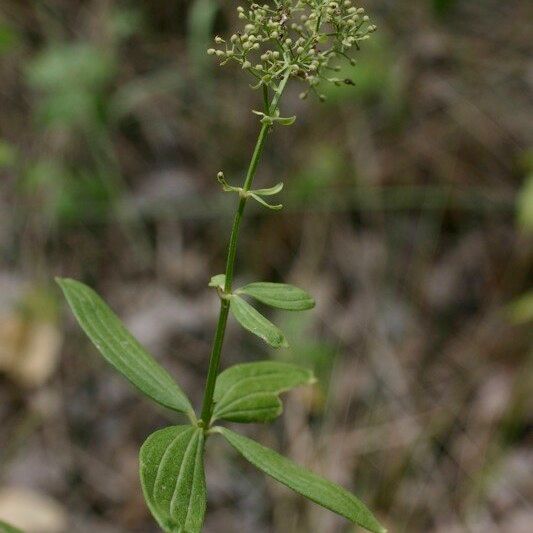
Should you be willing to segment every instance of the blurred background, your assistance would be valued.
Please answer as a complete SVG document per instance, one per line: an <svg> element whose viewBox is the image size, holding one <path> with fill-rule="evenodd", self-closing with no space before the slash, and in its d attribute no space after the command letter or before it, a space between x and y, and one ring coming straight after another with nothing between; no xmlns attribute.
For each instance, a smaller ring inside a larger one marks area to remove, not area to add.
<svg viewBox="0 0 533 533"><path fill-rule="evenodd" d="M310 290L319 304L308 314L269 314L285 331L292 348L274 353L231 321L224 350L224 365L272 357L314 368L320 386L294 391L285 398L285 415L271 427L248 426L247 433L356 492L393 532L475 532L530 533L533 529L533 453L531 448L533 200L531 3L518 0L367 0L380 31L364 46L353 74L356 87L326 88L327 103L298 100L299 84L290 86L281 111L299 116L294 128L277 128L269 141L256 183L264 187L285 180L284 211L275 214L250 204L240 242L236 281L289 281ZM83 280L102 294L146 347L173 373L199 406L218 309L217 296L206 287L209 277L222 271L235 198L221 193L214 177L221 168L234 183L240 183L259 128L252 112L262 99L237 67L218 68L205 52L215 34L228 34L236 28L235 6L218 0L0 0L0 516L34 533L148 533L157 531L143 501L137 475L137 449L151 431L179 420L141 397L105 364L74 322L52 280L57 274ZM205 532L353 533L354 527L270 481L240 459L220 440L213 438L208 452L209 507Z"/></svg>

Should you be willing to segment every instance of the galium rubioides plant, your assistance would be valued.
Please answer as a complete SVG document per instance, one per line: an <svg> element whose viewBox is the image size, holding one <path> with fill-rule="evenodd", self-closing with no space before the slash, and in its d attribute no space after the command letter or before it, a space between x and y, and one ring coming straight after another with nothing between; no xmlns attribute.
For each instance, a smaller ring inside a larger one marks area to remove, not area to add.
<svg viewBox="0 0 533 533"><path fill-rule="evenodd" d="M237 63L254 78L254 87L263 93L263 109L252 111L260 117L260 131L243 184L239 186L230 185L221 171L217 177L223 191L236 194L238 200L229 242L225 272L212 277L209 286L216 290L220 300L220 310L210 358L201 413L198 418L185 393L129 332L114 313L94 291L80 282L69 279L58 280L78 322L106 360L147 396L164 407L187 415L190 423L164 428L150 435L140 449L140 478L145 499L152 514L164 531L175 533L196 533L202 530L207 500L204 466L205 444L210 437L220 435L247 460L266 474L307 498L372 532L381 533L385 530L363 503L343 488L314 474L268 448L217 423L224 421L243 423L271 422L282 413L281 393L295 387L315 382L312 372L294 365L271 361L238 364L219 373L221 356L227 321L230 314L246 329L274 348L285 348L289 345L282 331L251 305L248 298L275 308L291 311L302 311L315 307L312 297L303 290L287 284L256 282L234 289L233 281L239 231L246 203L251 199L270 209L277 210L283 207L266 200L282 191L283 183L268 188L252 189L253 182L267 136L275 126L290 126L297 117L283 117L280 112L281 99L290 78L305 83L301 98L314 94L323 100L319 90L321 83L352 84L352 80L337 78L338 62L345 59L354 64L351 52L376 29L363 9L354 5L351 0L274 0L265 5L251 4L236 9L245 27L227 39L215 37L216 48L209 48L208 54L220 59L222 64Z"/></svg>

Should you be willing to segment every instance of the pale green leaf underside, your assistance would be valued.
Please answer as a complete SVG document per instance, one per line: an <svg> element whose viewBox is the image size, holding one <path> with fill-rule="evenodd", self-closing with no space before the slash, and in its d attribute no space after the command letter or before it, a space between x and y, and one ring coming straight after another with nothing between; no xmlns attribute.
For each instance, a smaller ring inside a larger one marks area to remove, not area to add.
<svg viewBox="0 0 533 533"><path fill-rule="evenodd" d="M229 421L245 423L258 422L267 422L273 420L281 414L283 409L279 394L302 385L314 383L315 379L311 371L294 365L272 361L263 361L236 365L222 372L217 379L214 396L215 404L213 419L224 419Z"/></svg>
<svg viewBox="0 0 533 533"><path fill-rule="evenodd" d="M275 348L288 347L288 342L279 328L273 324L249 304L237 295L232 295L231 300L230 309L237 320L244 328L258 336Z"/></svg>
<svg viewBox="0 0 533 533"><path fill-rule="evenodd" d="M320 505L346 518L356 524L374 533L386 533L384 529L364 504L353 495L340 486L333 483L299 466L288 459L250 439L233 432L225 428L217 427L216 431L224 436L233 447L255 466L266 474L300 494Z"/></svg>
<svg viewBox="0 0 533 533"><path fill-rule="evenodd" d="M272 210L280 210L284 207L283 206L282 204L271 204L267 202L259 195L253 192L249 192L250 196L259 203L265 207Z"/></svg>
<svg viewBox="0 0 533 533"><path fill-rule="evenodd" d="M285 185L281 182L270 188L255 189L252 191L256 194L260 196L269 196L277 194L283 189L284 186Z"/></svg>
<svg viewBox="0 0 533 533"><path fill-rule="evenodd" d="M157 431L148 437L140 451L140 475L143 494L151 512L163 530L168 533L199 533L202 528L206 507L206 489L204 467L204 437L202 429L191 426L173 426Z"/></svg>
<svg viewBox="0 0 533 533"><path fill-rule="evenodd" d="M0 521L0 533L23 533L22 530L10 525L5 522L1 520Z"/></svg>
<svg viewBox="0 0 533 533"><path fill-rule="evenodd" d="M225 284L226 277L225 274L218 274L214 276L213 276L210 281L209 283L209 287L219 288L223 289Z"/></svg>
<svg viewBox="0 0 533 533"><path fill-rule="evenodd" d="M92 289L80 282L69 279L57 279L74 314L79 324L105 359L142 392L160 404L174 410L187 413L192 417L193 409L188 399L166 370L162 368L124 326L118 317Z"/></svg>
<svg viewBox="0 0 533 533"><path fill-rule="evenodd" d="M236 292L240 294L245 294L252 297L265 304L274 307L286 310L297 311L312 309L315 305L314 299L308 293L301 289L292 285L266 282L255 282L238 289Z"/></svg>

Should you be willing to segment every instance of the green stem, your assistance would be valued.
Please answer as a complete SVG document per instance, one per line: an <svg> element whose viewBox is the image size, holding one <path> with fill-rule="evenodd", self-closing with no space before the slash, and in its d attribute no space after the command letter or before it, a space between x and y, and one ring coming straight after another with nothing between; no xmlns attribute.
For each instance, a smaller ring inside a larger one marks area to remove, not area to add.
<svg viewBox="0 0 533 533"><path fill-rule="evenodd" d="M221 299L221 305L210 360L204 395L201 418L206 429L209 427L213 409L213 397L220 364L221 353L225 334L230 305L229 299ZM235 215L228 248L225 273L226 277L224 290L225 294L231 294L239 233L241 223L247 199L246 195L241 195ZM249 191L252 186L270 126L266 124L262 124L249 166L243 187L244 192ZM268 110L272 114L276 112L281 97L290 75L290 71L288 70L277 89Z"/></svg>

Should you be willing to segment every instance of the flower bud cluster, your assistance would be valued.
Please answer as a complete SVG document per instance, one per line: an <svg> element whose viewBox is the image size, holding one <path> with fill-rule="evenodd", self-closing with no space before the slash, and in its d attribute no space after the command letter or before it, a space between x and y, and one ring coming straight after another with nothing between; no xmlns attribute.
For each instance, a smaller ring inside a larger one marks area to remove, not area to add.
<svg viewBox="0 0 533 533"><path fill-rule="evenodd" d="M309 88L300 96L305 98L310 90L319 94L316 89L322 80L338 84L354 84L351 80L340 79L328 75L339 68L334 65L337 58L344 58L355 64L351 51L359 49L359 43L367 39L376 29L363 8L355 6L352 0L274 0L269 4L260 5L252 2L247 8L241 6L237 8L238 18L244 22L243 31L233 34L229 40L216 36L215 41L217 47L208 49L208 54L220 58L222 64L234 61L253 76L257 82L254 88L265 86L275 89L286 73L307 83Z"/></svg>

